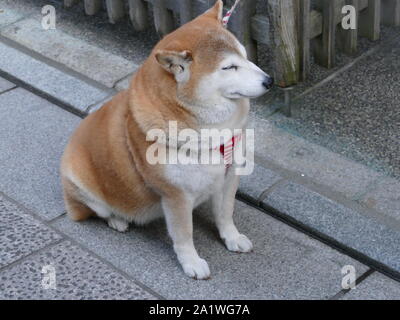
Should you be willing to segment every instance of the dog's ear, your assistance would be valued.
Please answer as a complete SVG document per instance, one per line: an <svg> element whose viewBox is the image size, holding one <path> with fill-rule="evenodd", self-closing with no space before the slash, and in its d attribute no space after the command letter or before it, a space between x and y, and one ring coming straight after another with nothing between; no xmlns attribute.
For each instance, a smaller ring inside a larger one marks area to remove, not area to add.
<svg viewBox="0 0 400 320"><path fill-rule="evenodd" d="M219 22L222 22L223 16L223 1L221 0L217 0L217 1L214 6L207 11L206 12L204 15L211 18L215 19Z"/></svg>
<svg viewBox="0 0 400 320"><path fill-rule="evenodd" d="M156 59L161 66L163 68L167 71L174 75L177 81L180 82L187 80L189 75L190 75L189 70L190 63L192 62L192 55L190 51L186 50L182 51L158 50L155 55Z"/></svg>

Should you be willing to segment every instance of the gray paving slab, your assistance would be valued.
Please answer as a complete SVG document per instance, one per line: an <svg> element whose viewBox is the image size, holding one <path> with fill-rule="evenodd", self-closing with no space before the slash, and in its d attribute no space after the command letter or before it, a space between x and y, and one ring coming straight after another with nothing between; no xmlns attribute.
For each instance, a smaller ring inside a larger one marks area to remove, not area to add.
<svg viewBox="0 0 400 320"><path fill-rule="evenodd" d="M0 4L1 8L4 12L5 13L18 13L20 17L27 17L36 13L42 14L40 9L43 7L44 4L48 4L48 1L46 2L42 0L29 0L25 1L21 0L0 0Z"/></svg>
<svg viewBox="0 0 400 320"><path fill-rule="evenodd" d="M88 107L87 111L85 112L89 113L87 114L92 113L98 110L108 102L111 100L112 100L113 96L110 96Z"/></svg>
<svg viewBox="0 0 400 320"><path fill-rule="evenodd" d="M4 6L4 1L1 1L0 4L0 29L5 27L19 20L24 18L24 15L21 14L13 10L10 10Z"/></svg>
<svg viewBox="0 0 400 320"><path fill-rule="evenodd" d="M330 190L350 199L357 199L360 194L364 194L382 175L366 166L350 160L327 149L293 134L276 126L273 121L260 119L252 115L249 122L249 128L255 128L255 153L258 163L273 163L276 167L284 169L293 175L326 187Z"/></svg>
<svg viewBox="0 0 400 320"><path fill-rule="evenodd" d="M280 180L283 179L277 173L260 165L256 164L252 175L242 176L240 180L239 190L238 191L241 195L251 199L257 201L263 192L271 187Z"/></svg>
<svg viewBox="0 0 400 320"><path fill-rule="evenodd" d="M305 138L310 141L322 145L335 152L400 179L400 163L399 148L400 132L398 128L400 121L400 64L399 60L400 52L400 42L398 37L392 41L381 44L379 50L361 60L348 70L295 103L293 115L290 119L278 114L270 118L278 126Z"/></svg>
<svg viewBox="0 0 400 320"><path fill-rule="evenodd" d="M82 223L75 223L64 217L55 221L53 226L65 233L163 296L172 299L323 299L332 296L341 289L341 268L347 264L353 264L361 274L367 269L365 266L253 208L237 201L235 211L235 220L240 231L247 235L254 243L254 252L247 254L238 254L227 251L218 236L208 210L204 209L196 212L194 222L194 240L200 256L208 261L211 271L211 279L207 281L196 281L185 276L174 254L164 221L160 220L145 227L132 227L128 233L123 234L110 230L102 220L91 219Z"/></svg>
<svg viewBox="0 0 400 320"><path fill-rule="evenodd" d="M59 174L60 159L64 148L70 135L81 119L62 109L22 89L18 88L0 95L0 190L44 218L49 219L56 217L65 211L62 197Z"/></svg>
<svg viewBox="0 0 400 320"><path fill-rule="evenodd" d="M116 83L115 88L116 90L120 91L128 89L130 85L132 79L132 75L130 75L128 76Z"/></svg>
<svg viewBox="0 0 400 320"><path fill-rule="evenodd" d="M0 77L0 93L1 93L12 88L16 86L16 85Z"/></svg>
<svg viewBox="0 0 400 320"><path fill-rule="evenodd" d="M386 215L390 216L399 221L400 221L400 183L398 180L387 178L377 184L375 188L367 193L362 199L361 202L368 206L368 207L373 208L381 212Z"/></svg>
<svg viewBox="0 0 400 320"><path fill-rule="evenodd" d="M3 267L20 259L38 250L43 248L56 241L61 239L61 236L28 215L22 211L19 207L7 200L0 194L0 267Z"/></svg>
<svg viewBox="0 0 400 320"><path fill-rule="evenodd" d="M105 263L69 242L63 242L37 255L29 257L21 263L2 271L0 286L0 298L8 300L23 299L32 299L36 300L53 299L73 300L77 299L88 300L102 299L111 300L125 299L130 300L156 299L153 295L146 291L131 280L121 275ZM54 282L49 281L51 273L55 275Z"/></svg>
<svg viewBox="0 0 400 320"><path fill-rule="evenodd" d="M81 39L72 37L59 29L49 30L43 29L41 22L42 16L25 19L1 30L0 34L15 41L24 46L38 53L62 64L92 79L101 83L110 88L114 86L116 82L136 70L137 65L133 62L106 51L99 47L89 44Z"/></svg>
<svg viewBox="0 0 400 320"><path fill-rule="evenodd" d="M354 210L345 207L331 200L296 183L289 182L279 186L270 193L260 204L267 208L271 207L308 227L313 229L334 239L340 243L354 249L400 273L400 251L398 250L400 241L400 234L399 230L394 229L378 220L365 216Z"/></svg>
<svg viewBox="0 0 400 320"><path fill-rule="evenodd" d="M376 272L370 276L353 289L344 295L341 299L344 300L400 300L400 283L389 278L380 273Z"/></svg>
<svg viewBox="0 0 400 320"><path fill-rule="evenodd" d="M120 23L114 24L108 23L108 17L105 10L93 16L88 17L85 13L82 5L77 5L70 8L63 7L63 1L58 1L52 0L51 4L55 6L57 13L57 30L65 33L73 37L78 41L83 41L94 46L99 47L108 52L124 58L137 64L142 63L144 59L148 56L152 48L159 39L154 27L152 27L140 32L135 31L128 19L124 19ZM45 5L49 4L49 0L0 0L0 4L10 11L28 13L32 17L36 19L41 16L41 8Z"/></svg>
<svg viewBox="0 0 400 320"><path fill-rule="evenodd" d="M88 106L106 97L109 93L108 91L95 87L80 79L72 76L41 61L35 59L28 55L5 44L0 41L0 70L12 75L36 89L41 91L81 111L85 111Z"/></svg>

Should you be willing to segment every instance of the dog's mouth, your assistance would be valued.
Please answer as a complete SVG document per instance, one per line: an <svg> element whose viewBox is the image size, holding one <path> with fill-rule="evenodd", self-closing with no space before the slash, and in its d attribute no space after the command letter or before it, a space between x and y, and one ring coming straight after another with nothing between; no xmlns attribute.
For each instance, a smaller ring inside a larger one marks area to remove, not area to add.
<svg viewBox="0 0 400 320"><path fill-rule="evenodd" d="M241 99L239 98L254 99L259 97L262 95L246 95L239 92L234 92L230 95L235 96L237 96L237 98L231 98L234 99Z"/></svg>

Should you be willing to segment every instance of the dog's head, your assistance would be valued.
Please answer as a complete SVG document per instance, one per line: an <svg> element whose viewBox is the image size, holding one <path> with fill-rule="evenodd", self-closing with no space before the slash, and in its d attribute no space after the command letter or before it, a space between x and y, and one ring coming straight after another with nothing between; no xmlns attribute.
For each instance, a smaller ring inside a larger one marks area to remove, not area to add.
<svg viewBox="0 0 400 320"><path fill-rule="evenodd" d="M254 64L248 60L245 48L234 35L224 28L222 24L223 12L223 1L218 0L214 6L202 15L164 38L155 48L154 55L158 63L177 83L177 95L184 103L197 105L206 99L208 104L218 104L237 99L250 98L255 98L264 94L272 87L273 81L271 77Z"/></svg>

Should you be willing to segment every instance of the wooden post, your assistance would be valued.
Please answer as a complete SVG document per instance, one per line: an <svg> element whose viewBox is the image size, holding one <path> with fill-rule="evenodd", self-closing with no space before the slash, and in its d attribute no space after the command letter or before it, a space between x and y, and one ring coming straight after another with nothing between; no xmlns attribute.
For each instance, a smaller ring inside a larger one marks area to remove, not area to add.
<svg viewBox="0 0 400 320"><path fill-rule="evenodd" d="M231 16L228 27L235 35L241 43L245 46L248 56L250 60L256 62L257 60L257 45L256 41L252 38L251 31L251 22L252 17L256 14L256 10L257 0L242 0L238 5L233 15Z"/></svg>
<svg viewBox="0 0 400 320"><path fill-rule="evenodd" d="M85 12L88 15L94 15L98 13L101 10L103 2L102 0L84 0Z"/></svg>
<svg viewBox="0 0 400 320"><path fill-rule="evenodd" d="M400 26L400 0L382 0L382 16L381 14L382 21L385 25L396 26Z"/></svg>
<svg viewBox="0 0 400 320"><path fill-rule="evenodd" d="M142 31L146 29L148 26L148 5L146 1L142 0L129 0L129 13L134 29L138 31Z"/></svg>
<svg viewBox="0 0 400 320"><path fill-rule="evenodd" d="M191 0L179 0L180 13L180 17L181 25L182 25L192 20L193 18L193 1Z"/></svg>
<svg viewBox="0 0 400 320"><path fill-rule="evenodd" d="M256 14L258 15L253 16L251 20L252 20L251 24L252 32L251 30L252 38L254 39L259 43L263 44L270 45L271 38L270 29L270 22L268 16L260 14Z"/></svg>
<svg viewBox="0 0 400 320"><path fill-rule="evenodd" d="M79 2L79 0L64 0L64 6L68 8L71 7Z"/></svg>
<svg viewBox="0 0 400 320"><path fill-rule="evenodd" d="M332 68L335 64L335 50L336 28L335 9L337 8L336 4L337 0L322 0L322 17L323 21L322 25L322 35L316 38L314 43L315 55L316 62L321 65L327 68Z"/></svg>
<svg viewBox="0 0 400 320"><path fill-rule="evenodd" d="M337 28L338 42L338 46L341 50L347 54L352 55L357 52L358 40L358 28L359 10L360 6L359 5L359 0L346 0L346 5L350 5L355 7L356 11L356 18L357 24L356 29L349 29L347 30L343 29L342 25L340 22Z"/></svg>
<svg viewBox="0 0 400 320"><path fill-rule="evenodd" d="M125 11L125 5L124 0L106 0L107 13L108 13L110 23L114 24L123 18L126 12Z"/></svg>
<svg viewBox="0 0 400 320"><path fill-rule="evenodd" d="M162 0L153 0L154 5L153 9L154 13L154 20L157 33L162 37L171 32L175 27L175 23L172 11L168 10L165 5L165 2Z"/></svg>
<svg viewBox="0 0 400 320"><path fill-rule="evenodd" d="M373 41L378 40L380 36L380 30L381 8L381 0L368 0L368 7L360 13L359 22L359 31L360 35L368 38Z"/></svg>
<svg viewBox="0 0 400 320"><path fill-rule="evenodd" d="M299 48L297 24L297 18L296 16L297 10L293 0L269 0L269 9L274 32L273 40L275 71L275 82L281 87L288 87L297 83L299 79Z"/></svg>
<svg viewBox="0 0 400 320"><path fill-rule="evenodd" d="M300 68L299 72L300 76L300 80L305 81L308 76L310 68L310 46L311 36L310 32L311 28L311 0L299 0L298 5L298 27L299 33L298 37L299 41Z"/></svg>

